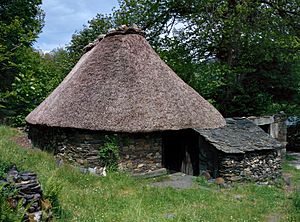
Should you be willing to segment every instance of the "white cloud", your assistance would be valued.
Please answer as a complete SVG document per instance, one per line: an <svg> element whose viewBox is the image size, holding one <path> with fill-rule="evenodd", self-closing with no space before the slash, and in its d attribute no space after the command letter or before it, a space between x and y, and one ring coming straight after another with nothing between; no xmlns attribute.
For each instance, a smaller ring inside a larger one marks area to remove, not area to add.
<svg viewBox="0 0 300 222"><path fill-rule="evenodd" d="M42 7L46 14L45 19L45 25L42 32L39 37L36 44L33 46L44 51L49 51L55 48L63 46L68 43L71 39L72 34L77 30L80 30L85 23L86 25L89 20L96 16L97 13L110 13L113 7L117 6L117 0L76 0L78 1L70 0L44 0Z"/></svg>

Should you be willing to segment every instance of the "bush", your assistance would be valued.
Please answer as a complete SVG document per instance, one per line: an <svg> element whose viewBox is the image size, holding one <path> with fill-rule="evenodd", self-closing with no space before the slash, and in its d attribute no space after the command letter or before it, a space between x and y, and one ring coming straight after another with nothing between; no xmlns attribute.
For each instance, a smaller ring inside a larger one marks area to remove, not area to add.
<svg viewBox="0 0 300 222"><path fill-rule="evenodd" d="M18 65L18 74L17 72L9 90L0 93L0 120L5 121L6 123L18 126L25 124L25 117L49 95L57 86L62 80L64 76L64 73L60 73L60 71L52 60L52 58L47 58L39 53L30 48L31 49L24 49L19 56L21 61Z"/></svg>
<svg viewBox="0 0 300 222"><path fill-rule="evenodd" d="M16 190L6 184L0 184L0 222L19 222L23 221L24 213L25 215L25 210L20 207L20 205L16 206L17 207L11 206L13 204L9 202L10 199L14 194Z"/></svg>
<svg viewBox="0 0 300 222"><path fill-rule="evenodd" d="M104 144L99 151L99 155L101 159L103 165L108 167L109 170L117 170L118 165L118 161L120 157L119 152L119 150L118 139L116 135L112 135L110 136L106 135L105 138L105 142Z"/></svg>
<svg viewBox="0 0 300 222"><path fill-rule="evenodd" d="M13 164L0 161L0 179L3 178L8 171L9 170L13 167Z"/></svg>
<svg viewBox="0 0 300 222"><path fill-rule="evenodd" d="M49 200L51 204L52 210L55 216L59 218L60 217L62 213L62 209L60 205L59 196L61 192L62 188L62 187L61 183L57 182L54 178L55 177L51 177L47 180L46 184L46 188L44 192L44 198L45 200Z"/></svg>

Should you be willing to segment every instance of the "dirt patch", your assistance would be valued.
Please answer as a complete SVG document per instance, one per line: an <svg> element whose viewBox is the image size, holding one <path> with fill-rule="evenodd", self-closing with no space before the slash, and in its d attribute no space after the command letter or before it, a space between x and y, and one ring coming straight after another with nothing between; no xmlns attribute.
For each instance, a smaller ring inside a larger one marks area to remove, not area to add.
<svg viewBox="0 0 300 222"><path fill-rule="evenodd" d="M168 179L162 181L151 183L150 186L157 187L171 187L179 189L189 189L195 187L194 181L193 181L195 177L181 173L175 173L168 176Z"/></svg>
<svg viewBox="0 0 300 222"><path fill-rule="evenodd" d="M13 137L10 139L19 145L25 148L32 148L32 146L31 142L28 138L26 133L23 131L18 129L17 131L19 132L19 135Z"/></svg>

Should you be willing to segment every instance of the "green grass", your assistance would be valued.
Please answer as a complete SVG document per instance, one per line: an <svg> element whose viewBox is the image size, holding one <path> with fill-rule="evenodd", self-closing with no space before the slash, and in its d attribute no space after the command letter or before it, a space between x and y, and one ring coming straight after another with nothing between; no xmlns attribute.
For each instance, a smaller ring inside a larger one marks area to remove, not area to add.
<svg viewBox="0 0 300 222"><path fill-rule="evenodd" d="M297 158L293 156L287 154L285 158L286 158L287 161L290 161L297 160Z"/></svg>
<svg viewBox="0 0 300 222"><path fill-rule="evenodd" d="M99 177L81 174L76 168L65 164L61 167L57 167L54 158L49 154L35 149L24 149L9 139L19 133L15 130L0 125L0 162L14 163L23 169L37 172L43 188L46 192L55 186L63 187L58 197L63 211L62 217L54 220L59 221L78 221L82 222L105 221L111 222L116 221L136 222L145 221L209 221L266 221L271 214L281 214L281 221L298 221L300 214L294 206L295 200L279 186L259 186L252 184L239 185L233 188L224 190L216 188L208 189L194 189L178 190L170 188L156 188L148 186L150 179L137 179L125 174L112 173L105 177ZM283 169L293 175L293 182L300 182L300 172L286 165Z"/></svg>

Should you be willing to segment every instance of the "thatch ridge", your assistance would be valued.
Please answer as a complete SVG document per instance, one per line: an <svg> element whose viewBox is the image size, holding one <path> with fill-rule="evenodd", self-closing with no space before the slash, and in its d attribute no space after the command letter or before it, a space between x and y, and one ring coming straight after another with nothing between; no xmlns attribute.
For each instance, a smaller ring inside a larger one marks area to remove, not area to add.
<svg viewBox="0 0 300 222"><path fill-rule="evenodd" d="M181 79L161 60L142 35L136 34L108 35L89 51L85 53L76 65L60 85L34 110L26 117L26 121L31 124L46 125L56 127L65 127L95 130L123 132L145 132L169 130L176 130L188 128L215 128L225 125L225 121L219 112Z"/></svg>

